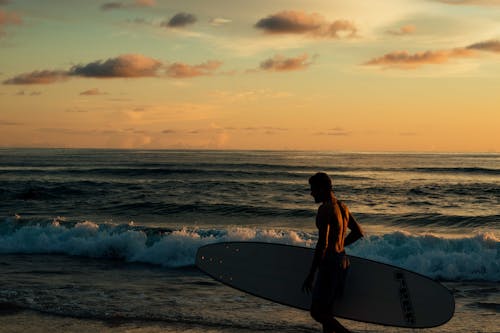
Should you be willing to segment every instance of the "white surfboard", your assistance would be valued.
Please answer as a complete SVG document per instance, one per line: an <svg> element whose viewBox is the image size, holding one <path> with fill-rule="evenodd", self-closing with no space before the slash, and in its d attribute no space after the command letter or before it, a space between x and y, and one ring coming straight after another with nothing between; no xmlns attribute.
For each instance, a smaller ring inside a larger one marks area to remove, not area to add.
<svg viewBox="0 0 500 333"><path fill-rule="evenodd" d="M415 328L425 328L438 326L444 324L453 316L455 306L453 294L438 282L419 274L393 266L349 255L351 265L349 271L343 297L334 304L335 316L353 320L391 326ZM311 302L311 295L302 292L301 288L313 259L314 249L279 244L252 242L227 242L200 247L195 258L197 267L215 279L229 286L262 298L304 310L309 310Z"/></svg>

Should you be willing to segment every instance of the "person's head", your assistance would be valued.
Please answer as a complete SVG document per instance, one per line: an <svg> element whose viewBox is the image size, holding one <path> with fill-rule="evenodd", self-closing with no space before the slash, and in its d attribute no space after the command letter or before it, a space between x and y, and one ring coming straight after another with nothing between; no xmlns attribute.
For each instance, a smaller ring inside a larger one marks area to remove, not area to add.
<svg viewBox="0 0 500 333"><path fill-rule="evenodd" d="M322 202L329 198L331 194L332 190L332 181L330 177L326 173L322 172L318 172L309 178L309 182L311 189L311 194L314 198L316 203Z"/></svg>

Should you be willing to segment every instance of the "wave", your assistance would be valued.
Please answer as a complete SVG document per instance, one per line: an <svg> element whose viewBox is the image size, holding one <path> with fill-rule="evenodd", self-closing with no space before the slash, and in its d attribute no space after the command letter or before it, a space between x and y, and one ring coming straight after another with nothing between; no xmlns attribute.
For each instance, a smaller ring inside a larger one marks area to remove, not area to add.
<svg viewBox="0 0 500 333"><path fill-rule="evenodd" d="M267 179L297 179L304 180L314 173L320 170L328 172L337 179L369 180L374 178L367 176L353 175L348 173L369 172L412 173L443 174L496 176L500 175L500 169L475 167L463 168L430 167L420 168L367 167L313 167L278 165L227 164L187 165L178 164L174 165L142 166L134 165L126 168L122 165L115 167L107 165L102 167L93 168L71 167L41 167L24 167L20 168L10 167L0 169L0 175L11 176L33 175L86 176L92 175L96 176L133 177L154 177L181 176L192 177L197 176L205 178L216 177L227 179L244 179L248 178Z"/></svg>
<svg viewBox="0 0 500 333"><path fill-rule="evenodd" d="M476 216L458 215L447 215L436 213L421 213L399 214L387 215L389 214L369 214L357 213L356 216L361 218L361 220L374 222L399 227L426 227L459 228L471 228L478 227L495 229L500 227L500 215L480 215Z"/></svg>
<svg viewBox="0 0 500 333"><path fill-rule="evenodd" d="M294 230L247 228L238 227L222 229L195 229L185 228L173 230L132 225L99 224L89 221L74 223L68 223L60 219L35 223L25 223L19 218L9 218L0 223L0 253L60 254L99 258L109 258L131 262L147 263L173 268L193 266L195 254L200 246L216 242L233 241L255 241L279 243L309 247L314 246L316 239L315 234ZM349 248L349 253L355 255L406 268L437 279L451 281L500 281L500 240L492 234L485 233L470 237L454 238L445 238L432 235L419 235L398 231L380 236L368 236Z"/></svg>
<svg viewBox="0 0 500 333"><path fill-rule="evenodd" d="M409 169L406 171L413 171L431 173L451 173L455 174L462 173L460 174L481 175L500 175L500 169L493 168L475 167L451 167L453 168L445 167L430 167L432 168L426 167L428 168L419 168Z"/></svg>

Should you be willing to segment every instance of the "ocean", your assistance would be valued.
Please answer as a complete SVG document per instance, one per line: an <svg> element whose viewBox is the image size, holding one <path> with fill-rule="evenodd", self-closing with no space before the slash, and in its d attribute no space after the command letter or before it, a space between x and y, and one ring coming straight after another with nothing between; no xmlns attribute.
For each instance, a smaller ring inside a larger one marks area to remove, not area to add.
<svg viewBox="0 0 500 333"><path fill-rule="evenodd" d="M427 330L431 332L500 332L500 154L422 154L271 151L213 151L46 149L0 149L0 332L309 332L320 332L320 326L311 319L308 313L266 301L217 283L196 269L193 256L201 245L223 241L262 241L314 247L317 237L314 221L317 206L310 195L308 178L318 170L332 175L336 196L348 205L366 233L365 238L347 248L347 253L403 267L438 280L453 292L456 300L456 315L445 325ZM344 325L356 332L408 332L412 330L341 320Z"/></svg>

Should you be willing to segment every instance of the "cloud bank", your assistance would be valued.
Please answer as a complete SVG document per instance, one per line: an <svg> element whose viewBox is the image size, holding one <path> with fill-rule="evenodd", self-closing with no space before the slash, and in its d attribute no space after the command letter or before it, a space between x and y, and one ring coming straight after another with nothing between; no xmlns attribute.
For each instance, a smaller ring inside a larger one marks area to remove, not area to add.
<svg viewBox="0 0 500 333"><path fill-rule="evenodd" d="M382 66L387 68L414 69L429 64L444 64L456 58L463 58L478 57L481 55L479 51L498 53L500 53L500 40L490 40L472 44L466 47L457 48L445 50L440 50L430 51L411 53L407 51L395 51L372 59L364 63L364 65L371 66Z"/></svg>
<svg viewBox="0 0 500 333"><path fill-rule="evenodd" d="M315 13L310 14L300 11L283 11L261 19L255 24L255 28L260 29L269 34L302 34L314 37L330 38L353 37L357 36L357 29L353 22L345 20L338 20L331 22L327 22L325 18L319 14Z"/></svg>
<svg viewBox="0 0 500 333"><path fill-rule="evenodd" d="M72 77L82 77L103 79L112 78L132 78L155 77L188 78L209 75L213 75L218 68L223 64L220 61L212 60L196 65L191 65L179 62L171 63L163 63L159 60L138 54L127 54L112 58L91 62L87 64L76 65L67 71L61 70L48 70L34 71L17 75L2 82L5 84L48 84L66 80Z"/></svg>

